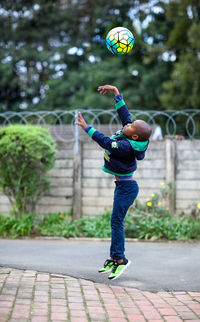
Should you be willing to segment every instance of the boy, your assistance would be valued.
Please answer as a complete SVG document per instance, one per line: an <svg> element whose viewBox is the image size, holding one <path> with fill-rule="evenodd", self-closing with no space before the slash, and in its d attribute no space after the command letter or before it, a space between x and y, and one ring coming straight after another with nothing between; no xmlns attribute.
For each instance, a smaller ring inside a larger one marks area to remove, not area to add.
<svg viewBox="0 0 200 322"><path fill-rule="evenodd" d="M136 198L139 190L137 182L133 178L132 176L137 167L136 159L140 160L144 159L146 150L148 146L150 136L152 131L150 126L142 120L137 120L132 123L130 117L130 115L122 96L116 87L111 85L98 86L98 91L103 95L109 92L113 92L115 96L114 98L118 114L122 122L123 128L110 138L106 136L92 127L87 125L80 112L76 117L77 121L75 124L79 125L82 129L86 131L91 138L98 143L101 147L105 149L103 171L111 174L115 176L116 182L115 180L116 187L115 187L113 207L111 218L111 236L110 259L106 260L103 268L99 270L99 273L106 273L112 271L108 278L110 280L118 278L129 265L130 265L131 261L125 258L125 240L123 222L129 208Z"/></svg>

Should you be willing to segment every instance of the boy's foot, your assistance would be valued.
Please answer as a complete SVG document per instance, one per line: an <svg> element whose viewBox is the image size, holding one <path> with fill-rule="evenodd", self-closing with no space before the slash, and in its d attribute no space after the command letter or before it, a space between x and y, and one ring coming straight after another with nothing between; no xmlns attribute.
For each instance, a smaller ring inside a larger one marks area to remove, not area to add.
<svg viewBox="0 0 200 322"><path fill-rule="evenodd" d="M102 273L106 273L110 271L111 270L112 270L114 263L114 261L109 259L105 261L104 266L104 267L97 272Z"/></svg>
<svg viewBox="0 0 200 322"><path fill-rule="evenodd" d="M108 277L108 279L113 280L118 278L131 263L131 261L125 258L124 259L122 263L119 263L115 262L113 266L111 274Z"/></svg>

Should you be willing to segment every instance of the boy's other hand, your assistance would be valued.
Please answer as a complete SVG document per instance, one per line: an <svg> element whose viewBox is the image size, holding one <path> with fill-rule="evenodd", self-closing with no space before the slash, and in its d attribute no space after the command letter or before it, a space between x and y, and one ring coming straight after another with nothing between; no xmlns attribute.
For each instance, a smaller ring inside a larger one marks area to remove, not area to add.
<svg viewBox="0 0 200 322"><path fill-rule="evenodd" d="M80 126L84 131L85 129L87 126L87 125L81 113L79 111L78 115L77 115L74 117L78 120L73 124Z"/></svg>
<svg viewBox="0 0 200 322"><path fill-rule="evenodd" d="M118 91L117 87L110 85L102 85L104 86L99 86L97 90L101 93L99 94L103 94L104 95L108 92L113 92L115 96L119 95L119 91Z"/></svg>

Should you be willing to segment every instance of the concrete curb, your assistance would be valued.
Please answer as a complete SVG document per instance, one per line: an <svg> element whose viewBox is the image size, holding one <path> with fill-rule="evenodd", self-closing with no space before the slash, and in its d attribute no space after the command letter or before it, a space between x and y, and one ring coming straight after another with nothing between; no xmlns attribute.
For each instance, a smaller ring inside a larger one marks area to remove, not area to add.
<svg viewBox="0 0 200 322"><path fill-rule="evenodd" d="M86 237L69 237L69 238L54 236L38 236L34 237L24 237L14 238L17 240L44 240L51 241L49 240L68 241L76 241L81 242L79 241L96 242L110 242L111 239L110 238L106 238ZM161 240L153 239L154 238L147 240L143 239L131 238L125 238L126 242L131 242L136 243L134 242L146 243L150 243L154 242L159 243L192 243L190 244L198 243L199 241L199 239L187 240L175 240L159 239ZM11 240L11 238L5 237L0 236L0 240Z"/></svg>

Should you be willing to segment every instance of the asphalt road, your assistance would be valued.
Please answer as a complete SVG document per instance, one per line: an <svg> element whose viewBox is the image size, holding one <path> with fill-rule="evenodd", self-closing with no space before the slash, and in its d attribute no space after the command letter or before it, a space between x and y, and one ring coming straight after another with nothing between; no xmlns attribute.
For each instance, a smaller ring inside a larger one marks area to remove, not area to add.
<svg viewBox="0 0 200 322"><path fill-rule="evenodd" d="M106 274L100 275L97 270L102 267L104 262L109 256L109 242L99 241L65 240L33 240L29 239L21 240L20 239L14 240L0 239L0 266L40 271L45 272L61 274L90 280L94 282L103 283L127 287L133 287L141 290L158 291L200 291L200 242L189 243L185 242L126 242L126 257L132 261L131 265L119 279L113 281L109 281Z"/></svg>

